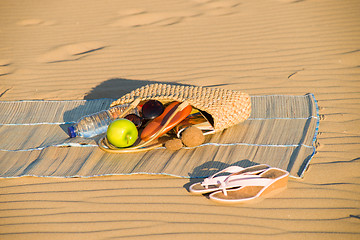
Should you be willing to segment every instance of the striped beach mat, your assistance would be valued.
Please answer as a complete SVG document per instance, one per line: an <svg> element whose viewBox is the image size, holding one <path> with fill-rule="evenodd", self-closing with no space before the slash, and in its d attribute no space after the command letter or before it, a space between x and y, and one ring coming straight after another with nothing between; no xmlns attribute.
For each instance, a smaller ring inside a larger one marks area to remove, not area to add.
<svg viewBox="0 0 360 240"><path fill-rule="evenodd" d="M96 144L96 139L75 138L69 139L67 132L67 128L81 117L93 113L109 108L114 99L51 101L36 100L32 101L0 101L0 177L4 178L11 177L32 176L47 177L89 177L109 175L146 174L160 174L180 177L195 178L206 177L231 165L236 165L244 167L263 163L289 171L292 177L302 177L311 159L315 153L315 143L319 121L317 104L313 94L308 94L303 96L272 95L266 96L251 96L252 112L250 118L244 122L236 125L216 134L207 136L205 143L194 148L186 148L173 152L160 148L143 153L113 154L101 151Z"/></svg>

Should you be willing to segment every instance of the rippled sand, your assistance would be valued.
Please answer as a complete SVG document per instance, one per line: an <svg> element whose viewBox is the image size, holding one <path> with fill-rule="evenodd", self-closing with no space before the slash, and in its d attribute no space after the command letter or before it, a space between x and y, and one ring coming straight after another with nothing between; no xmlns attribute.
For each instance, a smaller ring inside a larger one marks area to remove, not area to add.
<svg viewBox="0 0 360 240"><path fill-rule="evenodd" d="M65 100L70 99L116 98L148 82L169 82L241 90L253 95L285 94L294 95L314 94L318 101L321 118L317 143L317 152L302 180L290 179L287 190L256 204L227 206L216 204L203 196L193 196L188 193L189 179L143 175L61 179L28 177L0 180L0 239L249 239L359 239L360 235L360 157L360 26L360 1L306 0L302 1L278 0L239 1L235 0L123 1L18 1L4 0L0 2L0 100L47 99Z"/></svg>

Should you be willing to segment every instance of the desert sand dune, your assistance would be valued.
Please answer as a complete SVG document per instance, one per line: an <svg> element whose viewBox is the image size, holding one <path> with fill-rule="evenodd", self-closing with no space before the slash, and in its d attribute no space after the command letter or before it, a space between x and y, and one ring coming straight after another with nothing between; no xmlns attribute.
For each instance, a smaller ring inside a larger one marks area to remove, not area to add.
<svg viewBox="0 0 360 240"><path fill-rule="evenodd" d="M138 87L150 83L176 83L239 90L255 95L304 95L312 92L318 101L320 118L319 132L316 143L317 151L303 179L290 179L287 190L256 204L230 206L217 204L203 196L193 196L188 191L189 185L197 179L142 175L83 178L47 178L29 177L0 179L0 239L229 239L359 239L360 235L360 126L360 5L359 1L308 0L302 1L281 0L235 1L188 0L170 1L157 0L151 1L5 1L0 2L0 101L40 99L53 100L72 100L106 98L117 98Z"/></svg>

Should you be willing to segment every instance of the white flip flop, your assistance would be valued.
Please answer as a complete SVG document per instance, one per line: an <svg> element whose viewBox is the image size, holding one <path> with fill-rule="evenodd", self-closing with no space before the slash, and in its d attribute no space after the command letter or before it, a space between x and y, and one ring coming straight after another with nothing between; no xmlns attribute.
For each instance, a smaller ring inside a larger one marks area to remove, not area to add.
<svg viewBox="0 0 360 240"><path fill-rule="evenodd" d="M222 184L225 186L220 186L221 190L214 192L209 195L209 198L217 202L226 203L248 203L259 199L279 192L285 189L287 185L288 180L289 172L278 168L269 168L260 174L255 178L232 178Z"/></svg>
<svg viewBox="0 0 360 240"><path fill-rule="evenodd" d="M203 182L199 183L192 184L189 189L192 194L199 195L212 192L217 191L224 188L224 182L235 177L238 178L249 178L249 176L255 176L271 167L265 164L260 164L262 165L257 165L246 168L244 168L237 166L231 166L220 171L209 177L204 179ZM224 173L231 173L227 175L217 176Z"/></svg>

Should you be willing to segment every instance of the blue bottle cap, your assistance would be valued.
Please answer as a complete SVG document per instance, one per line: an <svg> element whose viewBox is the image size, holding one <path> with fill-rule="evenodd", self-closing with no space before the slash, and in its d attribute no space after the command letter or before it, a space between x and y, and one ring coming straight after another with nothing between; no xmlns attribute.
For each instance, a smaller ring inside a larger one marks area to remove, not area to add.
<svg viewBox="0 0 360 240"><path fill-rule="evenodd" d="M75 129L74 126L70 126L69 128L68 126L68 133L71 139L72 138L76 137Z"/></svg>

